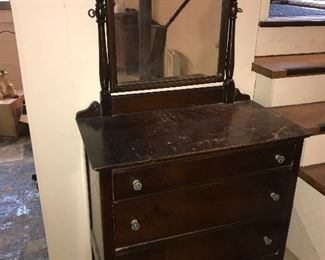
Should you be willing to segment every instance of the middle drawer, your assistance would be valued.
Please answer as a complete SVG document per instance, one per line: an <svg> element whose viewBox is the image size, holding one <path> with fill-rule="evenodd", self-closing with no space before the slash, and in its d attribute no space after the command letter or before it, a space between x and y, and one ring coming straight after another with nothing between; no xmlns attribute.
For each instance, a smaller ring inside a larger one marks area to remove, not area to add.
<svg viewBox="0 0 325 260"><path fill-rule="evenodd" d="M203 229L215 226L234 223L240 221L252 219L267 218L281 220L285 213L286 205L289 206L290 200L287 190L291 190L293 184L295 185L296 177L289 172L274 173L262 174L242 179L199 186L187 189L148 196L141 198L115 202L114 207L116 238L116 246L119 247L130 245Z"/></svg>

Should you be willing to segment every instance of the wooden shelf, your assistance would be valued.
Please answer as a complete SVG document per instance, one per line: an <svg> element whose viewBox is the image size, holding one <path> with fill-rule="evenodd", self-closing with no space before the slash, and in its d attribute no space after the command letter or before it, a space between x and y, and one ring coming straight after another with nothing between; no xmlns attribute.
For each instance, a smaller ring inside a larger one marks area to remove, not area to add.
<svg viewBox="0 0 325 260"><path fill-rule="evenodd" d="M325 134L325 102L316 102L318 103L313 103L287 106L271 108L272 111L279 115L283 116L304 128L312 135Z"/></svg>
<svg viewBox="0 0 325 260"><path fill-rule="evenodd" d="M319 164L303 167L300 169L299 174L300 177L314 188L324 195L325 195L325 163L321 163L323 164Z"/></svg>
<svg viewBox="0 0 325 260"><path fill-rule="evenodd" d="M319 53L315 54L310 54L288 55L272 56L256 57L254 62L252 65L252 70L267 77L272 78L281 78L297 76L301 76L319 74L325 74L325 53Z"/></svg>

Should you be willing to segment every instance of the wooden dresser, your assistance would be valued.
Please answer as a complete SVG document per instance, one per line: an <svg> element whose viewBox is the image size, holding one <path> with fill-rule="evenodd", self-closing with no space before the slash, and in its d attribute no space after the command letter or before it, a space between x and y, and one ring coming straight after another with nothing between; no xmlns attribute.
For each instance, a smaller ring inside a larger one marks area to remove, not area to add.
<svg viewBox="0 0 325 260"><path fill-rule="evenodd" d="M306 134L301 128L251 101L243 101L230 104L212 104L116 115L111 117L93 117L77 119L89 161L89 188L91 219L92 246L95 260L218 260L283 259L295 188L303 140Z"/></svg>

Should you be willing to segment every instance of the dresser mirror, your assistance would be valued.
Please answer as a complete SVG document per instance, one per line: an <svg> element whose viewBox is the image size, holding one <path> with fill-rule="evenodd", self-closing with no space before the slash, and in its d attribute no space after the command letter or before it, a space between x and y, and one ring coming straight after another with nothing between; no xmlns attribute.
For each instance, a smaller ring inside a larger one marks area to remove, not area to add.
<svg viewBox="0 0 325 260"><path fill-rule="evenodd" d="M114 86L113 92L143 88L153 88L158 82L160 87L164 86L165 81L174 86L210 82L223 81L224 57L219 60L220 52L225 54L225 44L219 44L226 41L225 35L220 35L222 23L222 0L116 0L113 14L115 29L109 34L109 38L115 39L115 49L111 55L116 55L116 64L112 64L112 73L117 81Z"/></svg>
<svg viewBox="0 0 325 260"><path fill-rule="evenodd" d="M231 103L236 100L239 92L236 88L233 79L234 61L235 25L238 12L241 12L237 0L96 0L96 8L89 10L89 16L96 18L98 25L101 95L101 111L104 116L114 113L114 100L110 94L131 91L157 89L210 83L223 82L223 87L218 89L218 97L215 102ZM139 102L132 98L132 103ZM119 103L119 107L123 106Z"/></svg>

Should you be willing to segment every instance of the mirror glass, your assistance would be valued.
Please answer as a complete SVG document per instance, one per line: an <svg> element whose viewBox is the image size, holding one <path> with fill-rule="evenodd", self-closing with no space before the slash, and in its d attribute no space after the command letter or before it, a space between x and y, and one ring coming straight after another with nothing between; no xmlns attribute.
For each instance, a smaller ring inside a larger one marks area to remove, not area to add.
<svg viewBox="0 0 325 260"><path fill-rule="evenodd" d="M132 83L173 80L185 80L207 76L215 76L218 72L219 39L220 35L222 4L222 0L115 0L114 14L115 18L115 32L117 64L117 80L118 85L126 85Z"/></svg>

